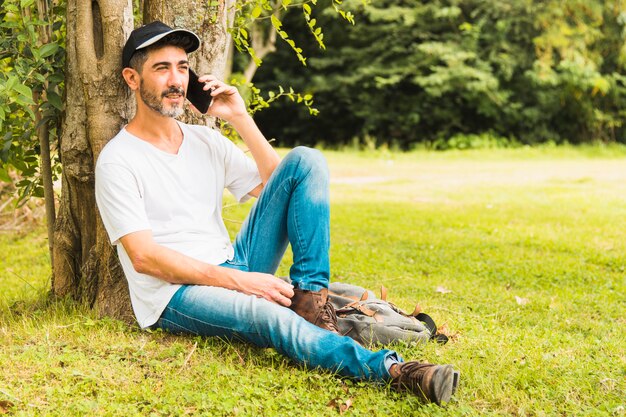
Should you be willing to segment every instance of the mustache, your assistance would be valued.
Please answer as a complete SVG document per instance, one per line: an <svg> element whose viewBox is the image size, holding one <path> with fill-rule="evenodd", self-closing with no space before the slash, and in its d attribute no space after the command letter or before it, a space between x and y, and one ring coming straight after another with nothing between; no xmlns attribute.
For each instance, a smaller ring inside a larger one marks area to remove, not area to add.
<svg viewBox="0 0 626 417"><path fill-rule="evenodd" d="M169 94L179 94L184 96L185 94L185 92L183 88L181 87L169 87L168 89L163 91L162 93L162 97L164 97Z"/></svg>

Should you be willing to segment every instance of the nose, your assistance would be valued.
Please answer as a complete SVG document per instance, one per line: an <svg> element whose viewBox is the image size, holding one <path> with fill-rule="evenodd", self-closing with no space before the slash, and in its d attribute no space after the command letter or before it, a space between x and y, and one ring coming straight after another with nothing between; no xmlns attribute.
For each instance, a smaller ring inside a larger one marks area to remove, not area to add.
<svg viewBox="0 0 626 417"><path fill-rule="evenodd" d="M174 67L170 72L168 79L168 87L182 87L185 76L186 75Z"/></svg>

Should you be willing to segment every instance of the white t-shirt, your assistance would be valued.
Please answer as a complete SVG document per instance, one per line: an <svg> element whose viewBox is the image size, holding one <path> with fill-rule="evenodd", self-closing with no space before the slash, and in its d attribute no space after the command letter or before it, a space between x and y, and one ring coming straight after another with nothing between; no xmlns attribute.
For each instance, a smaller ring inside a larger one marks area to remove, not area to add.
<svg viewBox="0 0 626 417"><path fill-rule="evenodd" d="M233 257L233 249L221 215L223 189L228 189L240 203L248 198L247 194L262 182L256 164L229 140L216 131L206 127L179 123L184 138L177 154L167 153L123 129L103 148L96 165L96 200L104 224L112 244L117 246L119 258L128 282L133 310L140 326L144 328L155 323L180 285L175 285L154 277L136 272L119 239L132 232L151 230L156 243L206 263L218 265Z"/></svg>

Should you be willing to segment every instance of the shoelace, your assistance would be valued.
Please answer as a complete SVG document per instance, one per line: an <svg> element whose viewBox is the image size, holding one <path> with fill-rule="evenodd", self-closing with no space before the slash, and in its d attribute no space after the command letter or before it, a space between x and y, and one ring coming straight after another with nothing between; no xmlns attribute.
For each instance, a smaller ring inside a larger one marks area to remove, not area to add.
<svg viewBox="0 0 626 417"><path fill-rule="evenodd" d="M403 363L400 369L400 374L397 378L397 383L399 387L406 387L413 390L418 387L421 389L421 384L424 377L429 367L430 369L434 365L412 361Z"/></svg>
<svg viewBox="0 0 626 417"><path fill-rule="evenodd" d="M337 317L335 309L331 303L328 300L323 307L322 319L327 323L329 323L334 331L338 333L337 321Z"/></svg>

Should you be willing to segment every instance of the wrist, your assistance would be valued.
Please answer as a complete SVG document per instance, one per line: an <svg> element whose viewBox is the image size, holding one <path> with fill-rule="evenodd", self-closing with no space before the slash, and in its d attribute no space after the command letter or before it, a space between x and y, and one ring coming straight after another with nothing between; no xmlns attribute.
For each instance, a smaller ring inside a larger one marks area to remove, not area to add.
<svg viewBox="0 0 626 417"><path fill-rule="evenodd" d="M222 275L224 280L224 284L223 286L229 289L237 291L241 291L242 277L242 271L236 269L223 267L223 271Z"/></svg>
<svg viewBox="0 0 626 417"><path fill-rule="evenodd" d="M228 121L236 130L240 127L242 127L251 123L254 124L254 121L252 117L249 113L245 112L240 114L235 115L228 120Z"/></svg>

